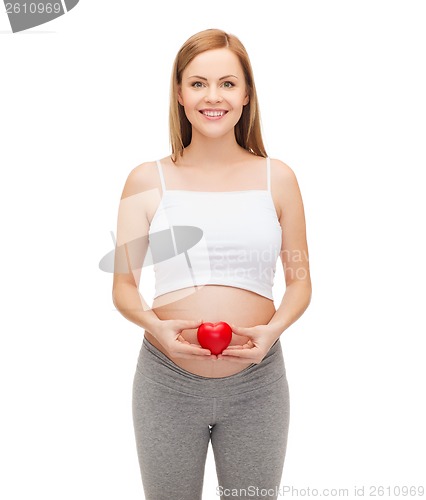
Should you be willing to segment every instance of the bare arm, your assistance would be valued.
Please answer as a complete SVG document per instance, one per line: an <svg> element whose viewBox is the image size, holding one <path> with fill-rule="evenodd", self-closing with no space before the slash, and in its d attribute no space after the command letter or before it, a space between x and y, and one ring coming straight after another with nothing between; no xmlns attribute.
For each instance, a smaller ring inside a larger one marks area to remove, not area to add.
<svg viewBox="0 0 426 500"><path fill-rule="evenodd" d="M160 194L157 189L152 187L147 179L147 172L146 165L142 164L131 171L126 181L120 202L117 227L117 236L114 260L114 276L112 294L113 302L115 306L125 318L148 331L161 343L172 356L188 359L206 359L217 358L210 351L196 344L191 344L182 337L181 332L186 329L197 328L203 320L161 320L148 305L138 290L143 266L149 246L148 234L149 230L149 224L148 213L153 213L160 200Z"/></svg>
<svg viewBox="0 0 426 500"><path fill-rule="evenodd" d="M114 272L112 295L114 305L126 319L149 331L154 330L161 322L157 315L152 311L138 290L141 273L148 248L148 237L149 223L147 213L156 190L149 190L145 178L144 163L130 171L123 190L118 213L116 247L115 251Z"/></svg>
<svg viewBox="0 0 426 500"><path fill-rule="evenodd" d="M292 169L283 162L279 162L279 177L278 181L281 211L280 224L282 228L282 241L281 256L286 284L286 289L281 304L268 324L270 328L271 338L275 340L292 324L301 316L310 304L312 290L309 266L309 260L306 233L306 227L303 203L297 179Z"/></svg>

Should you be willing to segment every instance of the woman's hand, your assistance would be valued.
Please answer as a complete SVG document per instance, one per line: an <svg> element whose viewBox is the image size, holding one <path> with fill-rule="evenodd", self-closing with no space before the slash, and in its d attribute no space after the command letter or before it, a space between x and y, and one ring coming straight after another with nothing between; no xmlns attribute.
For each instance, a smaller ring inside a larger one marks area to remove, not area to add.
<svg viewBox="0 0 426 500"><path fill-rule="evenodd" d="M184 339L181 334L182 330L193 329L197 329L203 322L203 320L196 321L186 320L162 320L157 325L153 332L151 332L161 345L174 357L178 358L198 360L199 359L217 359L217 356L211 353L209 349L202 348L199 344L193 344Z"/></svg>
<svg viewBox="0 0 426 500"><path fill-rule="evenodd" d="M277 339L277 337L272 334L268 325L259 325L252 327L240 327L230 324L230 326L235 334L246 337L250 337L246 344L228 346L222 353L218 355L218 359L228 359L242 364L251 363L257 364L261 362Z"/></svg>

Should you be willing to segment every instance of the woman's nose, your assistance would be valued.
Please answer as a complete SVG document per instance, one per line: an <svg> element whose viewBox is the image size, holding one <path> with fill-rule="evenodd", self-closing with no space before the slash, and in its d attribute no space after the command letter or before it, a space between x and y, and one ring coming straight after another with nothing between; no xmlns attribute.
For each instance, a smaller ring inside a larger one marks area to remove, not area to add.
<svg viewBox="0 0 426 500"><path fill-rule="evenodd" d="M206 94L205 99L208 102L219 102L223 99L222 98L219 91L215 86L210 86L212 87L209 87Z"/></svg>

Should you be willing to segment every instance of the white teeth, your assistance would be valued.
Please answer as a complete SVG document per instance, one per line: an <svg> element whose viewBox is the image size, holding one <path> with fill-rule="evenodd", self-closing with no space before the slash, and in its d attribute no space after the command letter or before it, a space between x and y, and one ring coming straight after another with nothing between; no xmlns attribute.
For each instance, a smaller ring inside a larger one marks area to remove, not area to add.
<svg viewBox="0 0 426 500"><path fill-rule="evenodd" d="M222 116L226 113L223 111L203 111L202 113L207 116L215 117L218 116Z"/></svg>

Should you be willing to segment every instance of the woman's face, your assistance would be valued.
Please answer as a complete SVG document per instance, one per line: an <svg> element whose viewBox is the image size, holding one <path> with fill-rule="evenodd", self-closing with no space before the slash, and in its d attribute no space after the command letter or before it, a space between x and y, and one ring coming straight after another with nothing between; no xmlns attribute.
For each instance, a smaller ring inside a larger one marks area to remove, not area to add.
<svg viewBox="0 0 426 500"><path fill-rule="evenodd" d="M226 48L207 50L196 56L184 70L182 76L182 83L178 90L178 101L183 106L187 117L192 126L192 134L196 130L206 137L218 138L233 131L241 116L244 107L249 101L249 97L246 92L246 84L242 68L238 57L230 50Z"/></svg>

